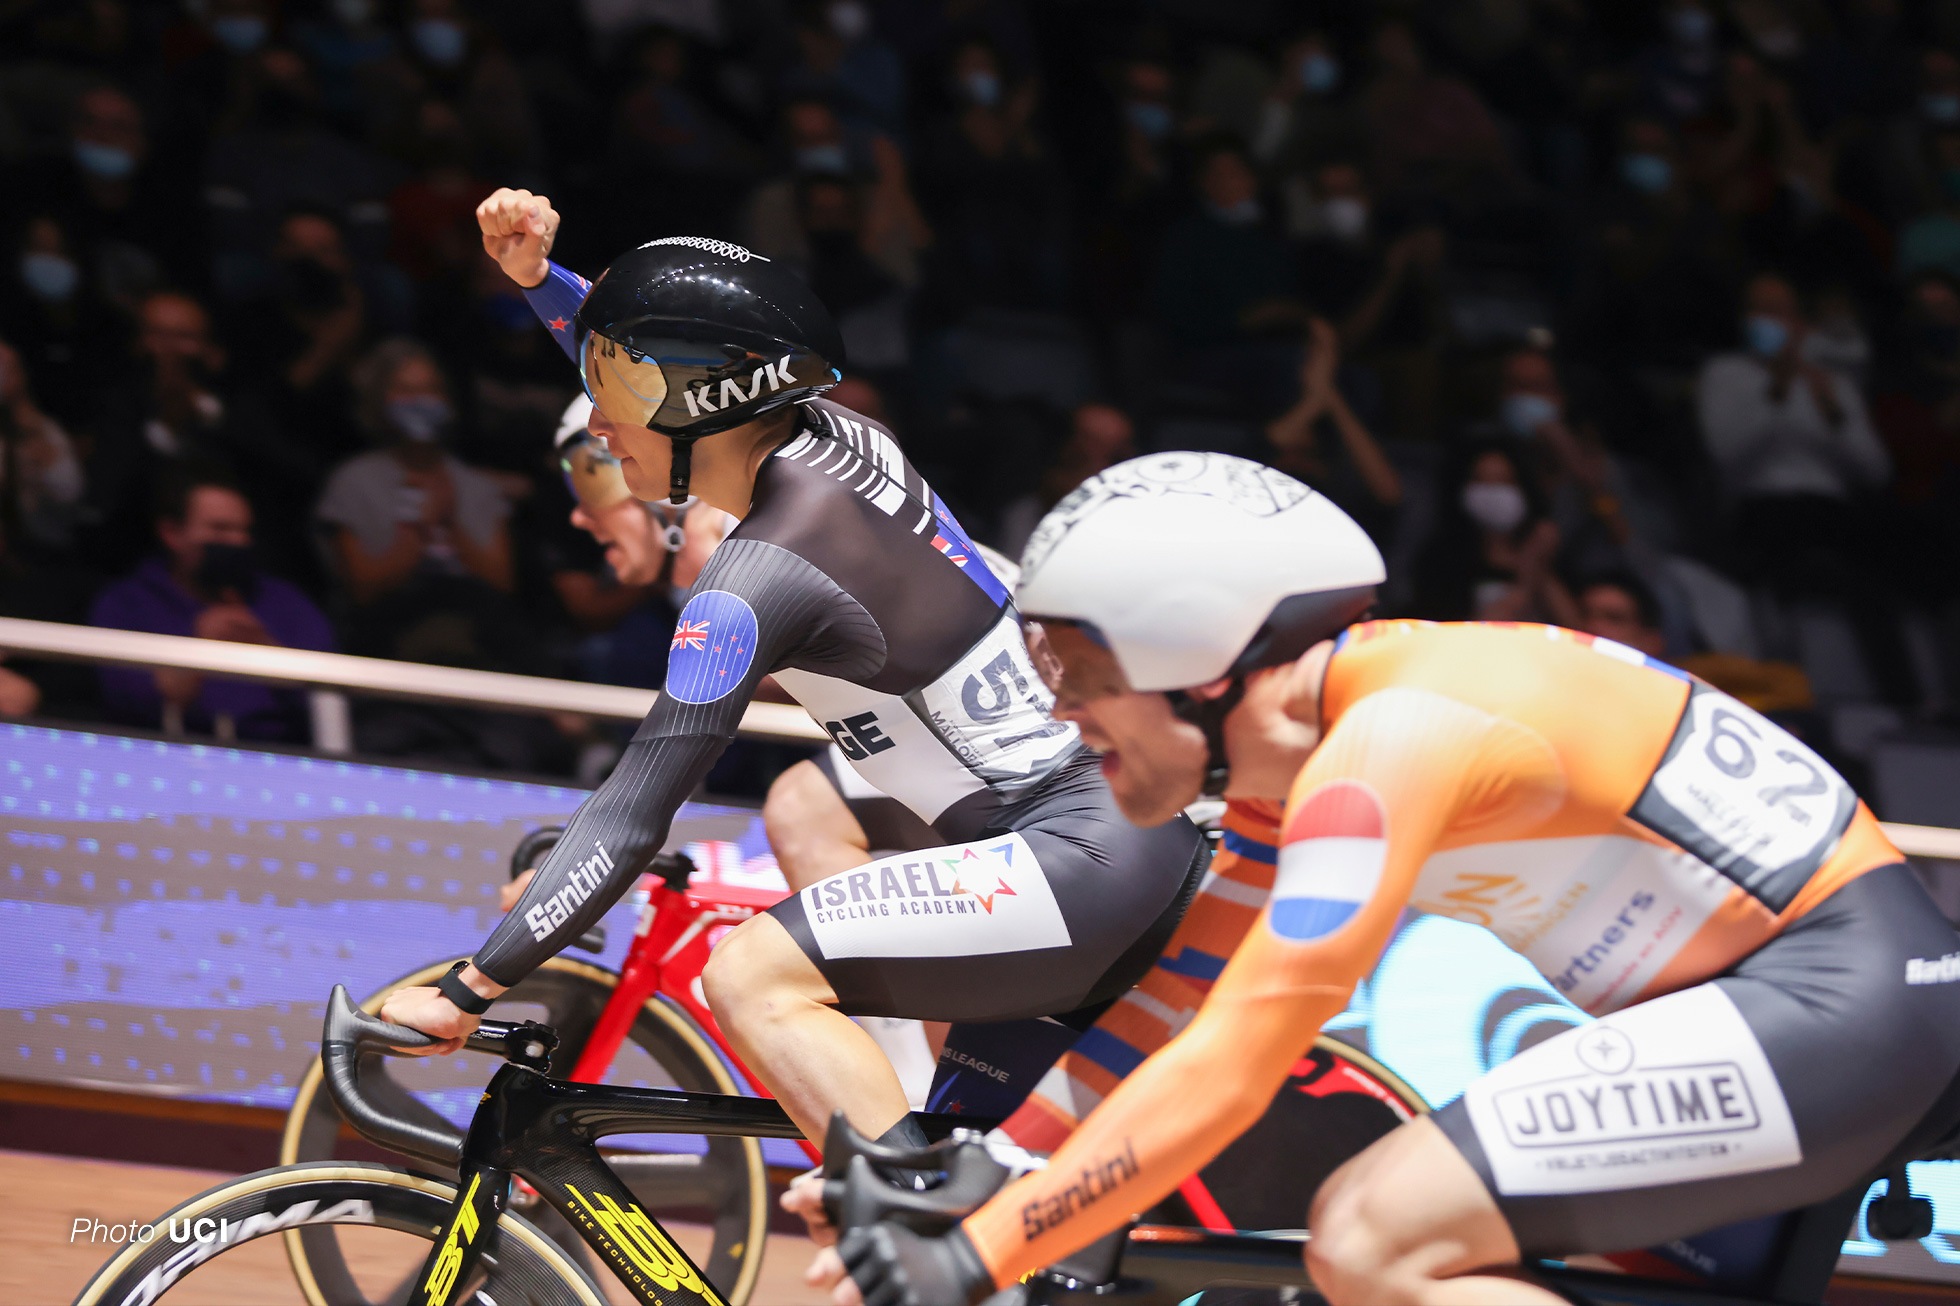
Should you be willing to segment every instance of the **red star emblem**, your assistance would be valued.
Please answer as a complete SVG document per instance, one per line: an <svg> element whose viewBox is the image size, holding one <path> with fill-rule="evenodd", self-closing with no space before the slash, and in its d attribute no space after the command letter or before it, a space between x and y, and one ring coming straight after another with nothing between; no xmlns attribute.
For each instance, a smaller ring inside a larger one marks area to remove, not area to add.
<svg viewBox="0 0 1960 1306"><path fill-rule="evenodd" d="M961 859L940 859L955 871L954 894L967 894L976 898L987 913L991 916L993 901L997 896L1019 896L1015 891L996 875L997 887L984 895L963 885L959 872L960 864L966 860L979 860L974 851L970 848L964 851Z"/></svg>
<svg viewBox="0 0 1960 1306"><path fill-rule="evenodd" d="M548 322L548 326L555 331L564 331L569 325L568 320L562 317L552 319Z"/></svg>

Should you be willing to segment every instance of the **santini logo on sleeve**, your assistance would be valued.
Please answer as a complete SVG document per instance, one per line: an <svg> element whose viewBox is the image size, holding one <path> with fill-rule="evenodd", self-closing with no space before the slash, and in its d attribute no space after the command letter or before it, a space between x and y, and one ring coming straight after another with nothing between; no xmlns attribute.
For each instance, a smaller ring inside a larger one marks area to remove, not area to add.
<svg viewBox="0 0 1960 1306"><path fill-rule="evenodd" d="M563 888L546 900L530 908L524 918L537 940L544 941L602 886L615 868L613 861L600 842L594 841L594 855L574 865Z"/></svg>
<svg viewBox="0 0 1960 1306"><path fill-rule="evenodd" d="M1050 885L1026 841L1016 833L999 842L942 847L904 855L836 875L802 890L803 909L816 942L825 958L984 955L1068 946L1072 940Z"/></svg>

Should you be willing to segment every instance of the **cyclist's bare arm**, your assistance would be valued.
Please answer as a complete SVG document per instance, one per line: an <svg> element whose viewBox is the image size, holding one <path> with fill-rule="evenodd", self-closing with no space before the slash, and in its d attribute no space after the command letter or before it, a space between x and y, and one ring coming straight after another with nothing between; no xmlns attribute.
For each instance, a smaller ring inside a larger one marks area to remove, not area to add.
<svg viewBox="0 0 1960 1306"><path fill-rule="evenodd" d="M1005 1189L962 1225L1000 1285L1059 1258L1114 1229L1168 1193L1258 1119L1320 1026L1344 1007L1354 986L1389 939L1423 862L1459 817L1501 819L1516 806L1514 786L1482 778L1509 769L1495 755L1532 752L1494 717L1434 694L1417 703L1392 690L1355 706L1335 728L1302 773L1288 806L1280 873L1273 899L1226 968L1193 1024L1126 1079L1055 1154L1048 1167ZM1352 915L1341 918L1343 906L1357 890L1365 891Z"/></svg>

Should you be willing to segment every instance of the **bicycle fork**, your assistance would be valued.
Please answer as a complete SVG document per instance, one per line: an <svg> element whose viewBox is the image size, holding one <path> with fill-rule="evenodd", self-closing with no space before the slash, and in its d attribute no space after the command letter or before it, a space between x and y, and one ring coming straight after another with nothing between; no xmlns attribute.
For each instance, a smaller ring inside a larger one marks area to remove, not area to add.
<svg viewBox="0 0 1960 1306"><path fill-rule="evenodd" d="M460 1286L467 1282L483 1255L507 1203L510 1175L494 1167L473 1164L466 1159L459 1175L458 1193L432 1250L415 1280L410 1297L410 1306L453 1306Z"/></svg>

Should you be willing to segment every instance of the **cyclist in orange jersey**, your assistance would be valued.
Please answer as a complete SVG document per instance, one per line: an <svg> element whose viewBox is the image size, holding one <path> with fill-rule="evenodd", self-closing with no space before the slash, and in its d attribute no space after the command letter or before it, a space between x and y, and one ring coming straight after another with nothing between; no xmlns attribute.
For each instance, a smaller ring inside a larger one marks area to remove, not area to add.
<svg viewBox="0 0 1960 1306"><path fill-rule="evenodd" d="M1037 664L1092 747L1125 814L1142 825L1168 818L1220 772L1241 849L1266 842L1278 867L1269 898L1220 966L1193 1019L1159 1039L1084 1039L1047 1087L1083 1120L1053 1154L940 1239L881 1224L845 1237L841 1263L872 1305L971 1302L1125 1224L1252 1126L1324 1022L1342 1010L1409 907L1486 925L1598 1021L1543 1042L1474 1081L1460 1099L1380 1140L1334 1174L1311 1203L1307 1268L1332 1303L1560 1303L1519 1268L1521 1259L1637 1249L1824 1200L1904 1162L1960 1117L1960 941L1844 780L1795 737L1723 693L1621 644L1547 626L1390 621L1351 625L1368 596L1339 575L1365 541L1323 498L1279 473L1217 454L1166 454L1118 465L1063 500L1030 540L1019 597Z"/></svg>

